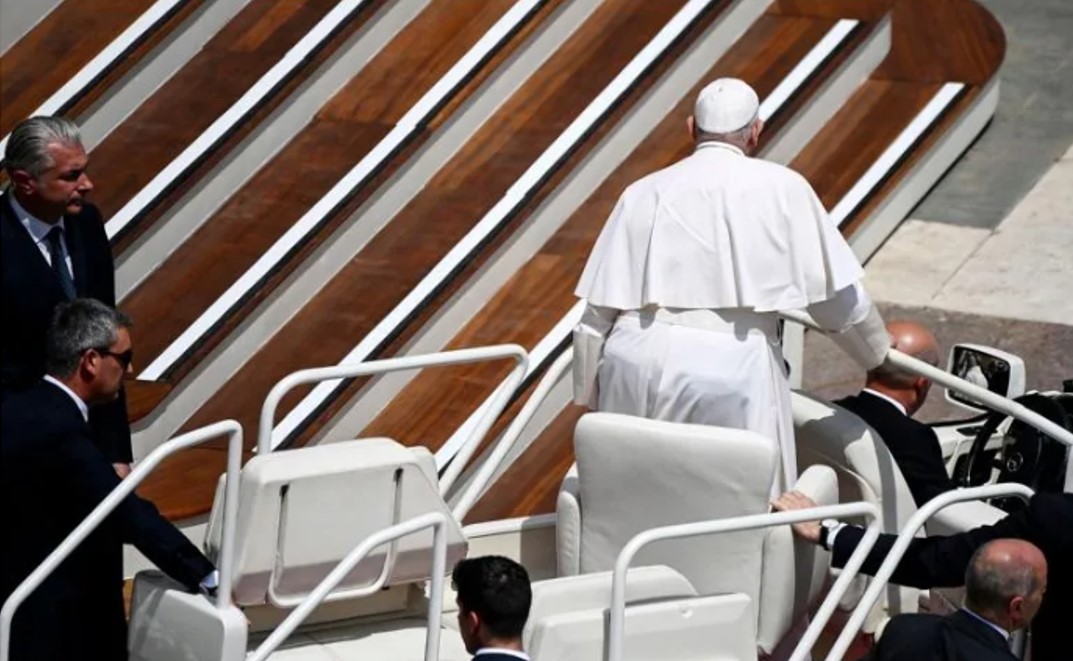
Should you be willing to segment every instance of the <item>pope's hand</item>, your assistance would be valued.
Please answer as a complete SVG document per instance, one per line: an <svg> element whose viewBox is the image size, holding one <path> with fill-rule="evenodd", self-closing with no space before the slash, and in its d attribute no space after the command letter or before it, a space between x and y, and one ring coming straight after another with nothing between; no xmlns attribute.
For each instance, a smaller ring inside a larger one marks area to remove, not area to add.
<svg viewBox="0 0 1073 661"><path fill-rule="evenodd" d="M776 511L791 511L817 507L816 503L809 497L798 491L789 491L773 501L772 505ZM810 542L818 544L820 539L820 523L815 521L792 524L793 532L798 536Z"/></svg>

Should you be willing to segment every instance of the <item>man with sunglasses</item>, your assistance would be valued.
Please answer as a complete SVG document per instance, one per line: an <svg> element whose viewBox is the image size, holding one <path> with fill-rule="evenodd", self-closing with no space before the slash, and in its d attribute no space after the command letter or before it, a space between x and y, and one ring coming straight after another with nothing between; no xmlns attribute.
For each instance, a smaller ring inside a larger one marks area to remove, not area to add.
<svg viewBox="0 0 1073 661"><path fill-rule="evenodd" d="M41 116L22 121L12 130L4 153L3 166L8 176L7 190L0 195L0 282L0 308L5 316L19 321L0 326L0 393L3 397L36 383L44 373L45 348L43 340L54 306L76 297L91 297L111 306L115 304L114 266L111 249L100 212L86 198L95 188L87 173L88 160L77 125L65 118ZM121 476L129 473L132 451L125 399L122 390L111 403L93 408L90 417L94 438Z"/></svg>
<svg viewBox="0 0 1073 661"><path fill-rule="evenodd" d="M5 507L0 508L0 524L10 537L0 547L0 600L6 601L15 589L119 483L120 479L94 441L88 415L91 409L116 400L133 356L128 317L93 299L77 299L58 305L45 339L47 374L32 387L5 396L0 417L0 492ZM105 661L127 659L123 594L123 543L130 543L165 572L192 591L214 592L218 578L211 562L149 502L131 494L18 609L14 618L11 642L11 661L44 661L93 657Z"/></svg>

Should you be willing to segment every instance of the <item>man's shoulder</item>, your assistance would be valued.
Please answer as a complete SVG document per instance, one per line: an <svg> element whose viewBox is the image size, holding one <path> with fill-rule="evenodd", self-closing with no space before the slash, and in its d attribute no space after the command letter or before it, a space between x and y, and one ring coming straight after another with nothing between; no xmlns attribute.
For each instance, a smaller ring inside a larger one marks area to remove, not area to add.
<svg viewBox="0 0 1073 661"><path fill-rule="evenodd" d="M25 389L6 393L3 400L0 418L5 440L16 440L24 437L29 430L37 434L51 435L69 433L80 433L84 430L85 424L75 403L57 387L42 380Z"/></svg>

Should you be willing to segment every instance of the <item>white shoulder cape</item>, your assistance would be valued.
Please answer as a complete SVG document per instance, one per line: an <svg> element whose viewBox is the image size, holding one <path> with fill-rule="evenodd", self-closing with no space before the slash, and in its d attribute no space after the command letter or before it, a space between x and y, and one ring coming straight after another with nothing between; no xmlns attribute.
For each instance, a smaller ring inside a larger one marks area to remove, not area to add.
<svg viewBox="0 0 1073 661"><path fill-rule="evenodd" d="M759 312L798 309L831 298L836 292L859 281L864 270L805 179L782 165L747 157L734 147L710 143L700 146L692 156L634 183L623 193L596 242L575 293L594 305L626 310L655 305L666 308L751 308Z"/></svg>

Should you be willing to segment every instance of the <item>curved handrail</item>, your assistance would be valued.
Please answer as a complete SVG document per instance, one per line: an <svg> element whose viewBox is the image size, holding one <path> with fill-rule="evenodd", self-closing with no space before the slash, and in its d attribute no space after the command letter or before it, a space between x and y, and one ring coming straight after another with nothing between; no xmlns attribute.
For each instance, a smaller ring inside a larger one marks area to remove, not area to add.
<svg viewBox="0 0 1073 661"><path fill-rule="evenodd" d="M207 154L228 138L239 125L262 105L265 99L273 94L323 47L353 15L370 0L339 0L335 7L323 18L269 70L260 78L192 143L166 166L110 219L106 222L105 227L108 238L114 240L126 231L133 222L145 213L173 188L175 183L203 161Z"/></svg>
<svg viewBox="0 0 1073 661"><path fill-rule="evenodd" d="M880 534L879 510L873 503L857 502L783 512L776 512L673 525L646 530L633 537L624 547L617 557L613 572L608 641L608 661L620 661L623 655L626 599L626 573L634 557L642 548L656 541L687 538L728 532L751 530L829 518L864 516L869 520L864 537L822 603L816 615L790 657L791 661L802 661L813 645Z"/></svg>
<svg viewBox="0 0 1073 661"><path fill-rule="evenodd" d="M903 370L921 376L983 404L999 412L1012 417L1041 431L1061 443L1073 447L1073 433L1039 414L1018 403L1008 399L895 349L890 348L887 359L890 363ZM818 332L827 333L806 312L795 310L779 312L781 316Z"/></svg>
<svg viewBox="0 0 1073 661"><path fill-rule="evenodd" d="M441 512L430 512L390 527L373 534L353 549L273 631L248 657L246 661L262 661L275 651L368 553L380 546L428 528L433 528L433 563L429 588L425 652L424 661L436 661L439 656L439 644L442 616L442 605L446 567L447 538L445 528L447 519ZM388 577L385 572L369 591L379 590Z"/></svg>
<svg viewBox="0 0 1073 661"><path fill-rule="evenodd" d="M138 379L153 380L164 376L232 311L248 298L250 292L277 269L281 261L327 220L349 197L352 193L378 173L387 161L420 130L439 109L471 78L474 72L548 0L518 0L452 67L446 74L419 99L381 140L311 208L288 229L276 242L138 375ZM362 357L342 361L356 363Z"/></svg>
<svg viewBox="0 0 1073 661"><path fill-rule="evenodd" d="M47 115L58 115L65 111L114 68L120 60L141 44L150 34L173 16L189 0L157 0L105 48L33 112L30 116ZM10 134L0 140L0 155L5 150Z"/></svg>
<svg viewBox="0 0 1073 661"><path fill-rule="evenodd" d="M238 501L238 477L240 468L242 439L241 425L233 420L225 420L192 431L162 444L136 465L133 471L89 513L86 517L36 569L27 576L11 594L0 610L0 661L8 661L12 620L17 609L33 591L39 587L74 550L115 510L164 459L178 451L197 445L226 433L228 437L228 460L226 481L223 537L225 548L233 547L237 524L235 515ZM220 609L230 608L233 564L231 557L225 556L220 563L220 585L216 607Z"/></svg>
<svg viewBox="0 0 1073 661"><path fill-rule="evenodd" d="M453 513L458 521L463 521L466 515L487 487L492 478L535 414L561 377L571 365L573 354L573 347L567 347L555 362L550 366L521 410L511 423L490 455L480 466L475 476L454 507ZM459 465L463 463L456 456L455 460ZM505 381L501 388L509 388Z"/></svg>
<svg viewBox="0 0 1073 661"><path fill-rule="evenodd" d="M898 537L855 608L841 633L834 643L825 661L837 661L843 658L853 638L860 629L868 613L872 608L919 529L940 510L954 503L1003 496L1018 496L1026 500L1032 497L1034 492L1024 485L1008 483L954 490L942 493L926 503L912 515L904 528L899 532Z"/></svg>
<svg viewBox="0 0 1073 661"><path fill-rule="evenodd" d="M460 452L461 460L457 469L450 467L441 479L440 490L444 495L461 472L461 466L469 460L479 443L505 408L524 377L528 361L528 353L519 345L507 344L456 350L424 355L400 357L367 362L301 370L284 377L270 391L261 409L258 438L258 453L268 453L284 441L286 436L273 429L275 413L280 401L291 390L300 385L316 383L334 388L345 379L427 367L455 365L508 358L514 359L515 365L507 380L512 386L501 389Z"/></svg>

